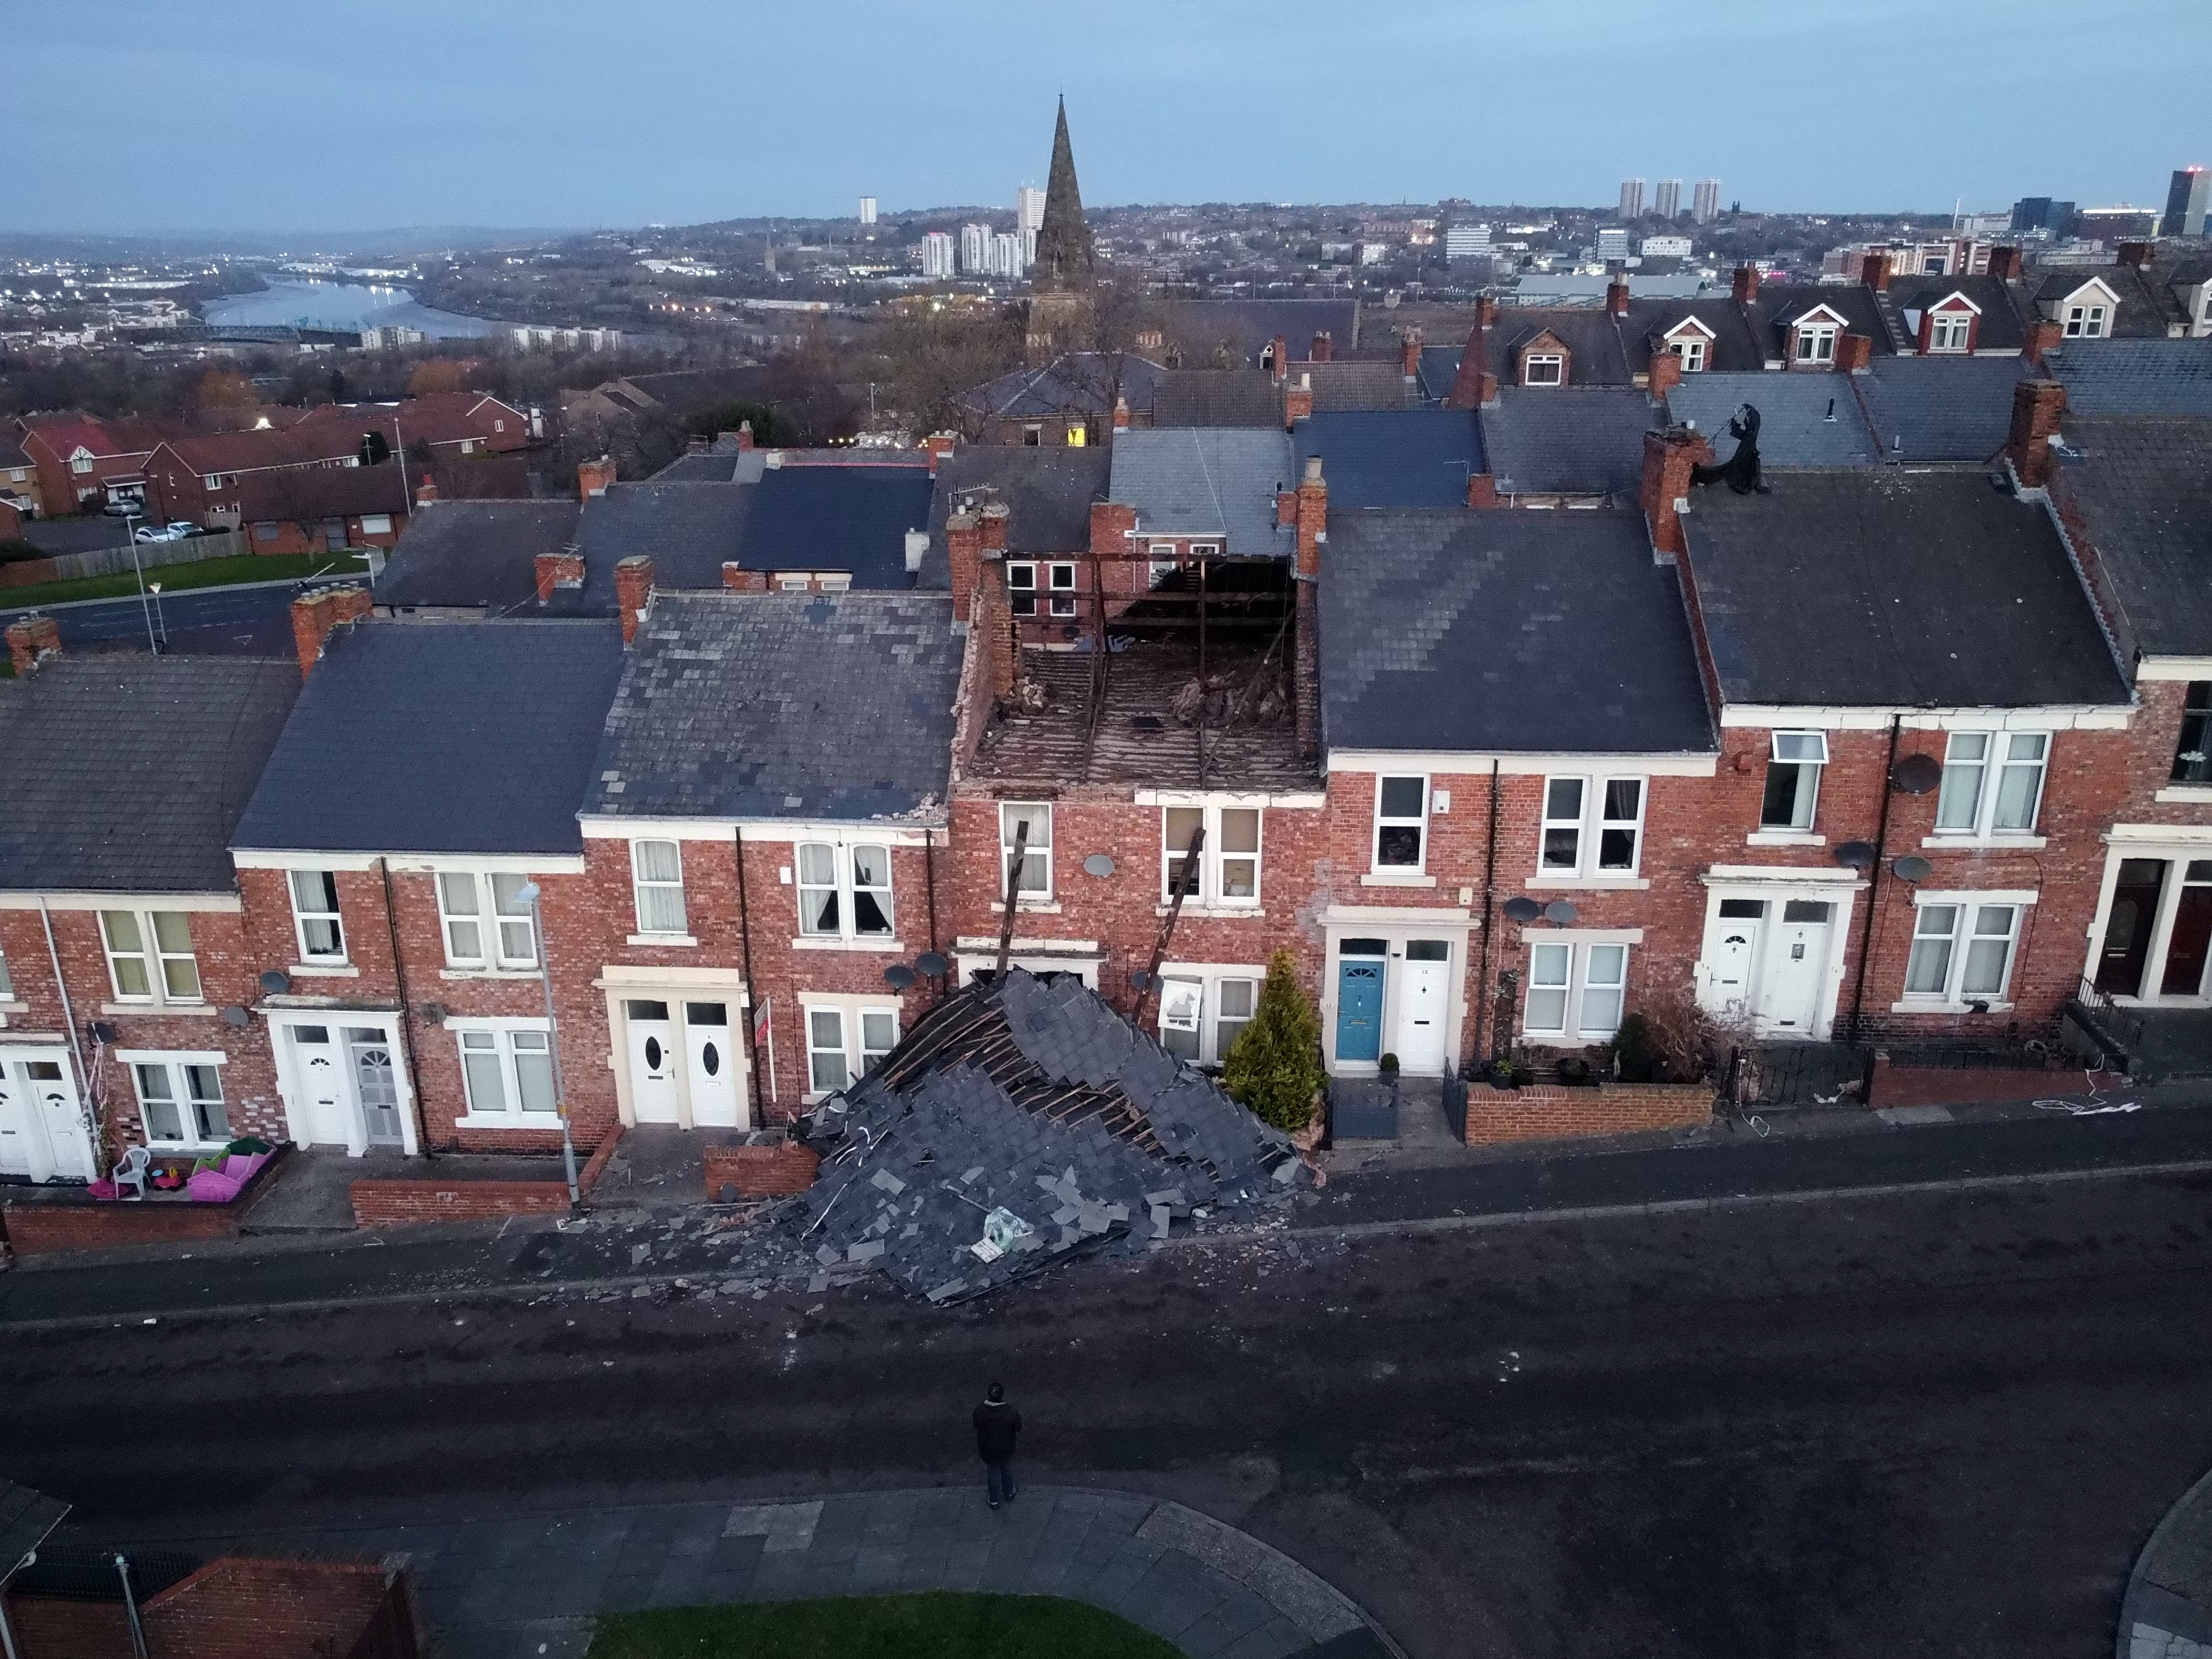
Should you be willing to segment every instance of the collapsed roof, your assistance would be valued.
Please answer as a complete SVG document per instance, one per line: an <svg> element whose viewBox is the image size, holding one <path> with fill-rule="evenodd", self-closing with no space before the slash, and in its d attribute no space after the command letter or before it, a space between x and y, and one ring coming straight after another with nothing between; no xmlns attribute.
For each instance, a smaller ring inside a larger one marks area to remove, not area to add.
<svg viewBox="0 0 2212 1659"><path fill-rule="evenodd" d="M1082 1249L1130 1255L1166 1234L1171 1216L1255 1210L1283 1200L1304 1168L1287 1136L1260 1121L1196 1070L1171 1057L1072 975L1036 975L1015 969L956 990L930 1011L865 1080L818 1109L811 1120L817 1141L842 1136L793 1220L821 1263L870 1262L910 1291L940 1304L986 1292Z"/></svg>

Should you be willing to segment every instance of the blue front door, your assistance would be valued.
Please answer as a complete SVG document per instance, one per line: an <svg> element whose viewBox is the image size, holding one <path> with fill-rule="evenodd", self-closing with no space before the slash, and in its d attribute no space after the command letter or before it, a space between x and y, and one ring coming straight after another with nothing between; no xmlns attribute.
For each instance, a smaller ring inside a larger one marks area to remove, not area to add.
<svg viewBox="0 0 2212 1659"><path fill-rule="evenodd" d="M1340 958L1335 1054L1339 1062L1375 1062L1381 1055L1380 1021L1382 1006L1384 962L1381 959Z"/></svg>

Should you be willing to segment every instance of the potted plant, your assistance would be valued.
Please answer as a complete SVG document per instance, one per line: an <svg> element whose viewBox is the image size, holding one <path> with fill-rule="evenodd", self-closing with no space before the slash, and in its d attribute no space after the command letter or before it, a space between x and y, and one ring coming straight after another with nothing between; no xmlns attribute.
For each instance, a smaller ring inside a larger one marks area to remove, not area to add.
<svg viewBox="0 0 2212 1659"><path fill-rule="evenodd" d="M1566 1055L1557 1063L1561 1085L1570 1087L1583 1087L1590 1085L1592 1068L1588 1058L1579 1055Z"/></svg>
<svg viewBox="0 0 2212 1659"><path fill-rule="evenodd" d="M1381 1074L1386 1081L1395 1081L1400 1070L1401 1063L1398 1056L1394 1053L1386 1052L1381 1055L1379 1064Z"/></svg>
<svg viewBox="0 0 2212 1659"><path fill-rule="evenodd" d="M1517 1086L1516 1067L1509 1056L1500 1055L1492 1060L1483 1073L1485 1080L1494 1089L1512 1090Z"/></svg>

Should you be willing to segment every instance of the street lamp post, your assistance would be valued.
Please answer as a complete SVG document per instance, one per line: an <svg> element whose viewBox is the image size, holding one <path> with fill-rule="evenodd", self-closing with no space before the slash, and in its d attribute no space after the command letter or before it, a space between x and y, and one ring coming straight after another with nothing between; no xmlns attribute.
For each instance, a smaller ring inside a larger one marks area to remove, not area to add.
<svg viewBox="0 0 2212 1659"><path fill-rule="evenodd" d="M519 889L517 896L531 906L548 1023L548 1047L551 1060L556 1111L561 1127L565 1176L572 1207L581 1202L575 1154L565 1096L547 941L542 917L541 889L532 880Z"/></svg>
<svg viewBox="0 0 2212 1659"><path fill-rule="evenodd" d="M161 603L161 584L157 580L148 585L153 597L155 611L161 641L160 649L165 653L168 645L166 626L166 618Z"/></svg>
<svg viewBox="0 0 2212 1659"><path fill-rule="evenodd" d="M158 654L161 648L156 641L151 607L147 593L145 580L136 537L136 529L139 515L133 514L125 514L124 520L139 591L150 652Z"/></svg>

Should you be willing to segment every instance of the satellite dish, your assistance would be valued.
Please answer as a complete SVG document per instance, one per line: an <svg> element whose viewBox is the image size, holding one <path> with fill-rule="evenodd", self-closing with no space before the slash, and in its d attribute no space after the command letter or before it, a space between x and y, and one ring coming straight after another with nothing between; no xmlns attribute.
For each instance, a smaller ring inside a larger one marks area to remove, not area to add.
<svg viewBox="0 0 2212 1659"><path fill-rule="evenodd" d="M1933 872L1932 864L1926 859L1918 855L1906 855L1895 860L1891 866L1893 873L1899 878L1908 883L1917 884L1928 878Z"/></svg>
<svg viewBox="0 0 2212 1659"><path fill-rule="evenodd" d="M118 1032L114 1025L106 1021L94 1021L89 1026L89 1031L95 1043L112 1045L117 1041Z"/></svg>
<svg viewBox="0 0 2212 1659"><path fill-rule="evenodd" d="M449 1009L441 1003L433 1001L422 1005L419 1011L421 1017L429 1024L442 1026L449 1016Z"/></svg>
<svg viewBox="0 0 2212 1659"><path fill-rule="evenodd" d="M232 1005L225 1007L221 1011L220 1017L223 1023L235 1028L243 1028L250 1024L251 1016L247 1009L241 1006Z"/></svg>
<svg viewBox="0 0 2212 1659"><path fill-rule="evenodd" d="M1151 981L1151 975L1145 969L1135 969L1129 972L1128 978L1131 988L1134 990L1141 992L1148 988Z"/></svg>
<svg viewBox="0 0 2212 1659"><path fill-rule="evenodd" d="M946 957L937 952L932 951L922 954L916 961L915 967L921 974L933 978L943 976L951 971L951 964Z"/></svg>
<svg viewBox="0 0 2212 1659"><path fill-rule="evenodd" d="M1839 866L1857 870L1865 870L1872 867L1877 856L1877 850L1872 843L1862 841L1850 841L1838 845L1833 851L1833 858Z"/></svg>
<svg viewBox="0 0 2212 1659"><path fill-rule="evenodd" d="M895 963L883 969L883 978L894 990L905 991L916 982L917 975L914 969L903 963Z"/></svg>
<svg viewBox="0 0 2212 1659"><path fill-rule="evenodd" d="M1522 923L1533 921L1543 914L1543 908L1537 901L1525 896L1517 896L1507 900L1503 906L1504 914L1509 920Z"/></svg>
<svg viewBox="0 0 2212 1659"><path fill-rule="evenodd" d="M1571 901L1560 899L1552 902L1545 907L1544 916L1557 925L1565 926L1571 924L1578 919L1578 909Z"/></svg>
<svg viewBox="0 0 2212 1659"><path fill-rule="evenodd" d="M1112 876L1115 872L1115 866L1111 857L1103 854L1093 854L1084 860L1082 866L1085 873L1095 878L1102 878Z"/></svg>
<svg viewBox="0 0 2212 1659"><path fill-rule="evenodd" d="M1925 754L1914 754L1899 760L1892 774L1892 781L1895 789L1911 795L1923 795L1936 789L1941 784L1942 767L1934 757Z"/></svg>
<svg viewBox="0 0 2212 1659"><path fill-rule="evenodd" d="M266 995L277 995L285 994L290 989L291 982L289 975L280 970L270 970L260 975L258 981L261 991Z"/></svg>

